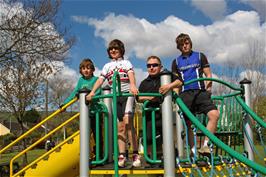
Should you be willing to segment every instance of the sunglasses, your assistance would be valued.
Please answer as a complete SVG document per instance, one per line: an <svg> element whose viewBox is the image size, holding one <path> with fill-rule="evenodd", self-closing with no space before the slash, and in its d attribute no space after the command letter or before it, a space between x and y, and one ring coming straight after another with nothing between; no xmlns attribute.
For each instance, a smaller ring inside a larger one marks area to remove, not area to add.
<svg viewBox="0 0 266 177"><path fill-rule="evenodd" d="M149 64L145 65L148 67L146 68L157 67L161 65L157 63L151 63L153 64Z"/></svg>

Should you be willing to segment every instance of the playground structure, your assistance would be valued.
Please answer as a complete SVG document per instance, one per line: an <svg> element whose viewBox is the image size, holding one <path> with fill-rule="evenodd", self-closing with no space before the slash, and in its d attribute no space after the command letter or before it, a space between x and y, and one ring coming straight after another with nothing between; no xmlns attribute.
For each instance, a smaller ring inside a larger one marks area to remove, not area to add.
<svg viewBox="0 0 266 177"><path fill-rule="evenodd" d="M157 157L156 150L156 140L155 119L153 119L152 138L152 155L148 155L147 148L145 111L149 110L153 115L161 108L148 108L146 101L142 106L142 120L137 120L142 122L142 137L144 149L143 161L152 164L161 164L160 168L144 167L134 169L130 168L118 169L118 158L116 107L116 100L118 96L133 96L128 93L121 93L119 79L119 75L115 74L113 78L113 94L109 88L104 89L104 94L93 98L100 101L94 105L87 105L85 100L86 90L82 90L79 96L80 112L65 121L31 144L27 144L27 148L14 155L8 162L9 177L21 176L30 177L40 176L45 177L71 177L80 176L85 177L91 175L101 174L107 176L113 175L117 177L121 174L155 175L162 174L166 177L173 177L177 175L184 176L266 176L266 170L265 163L266 153L264 135L266 123L249 108L250 104L249 95L250 91L249 82L243 81L240 88L233 86L225 82L216 79L204 78L197 80L211 80L220 84L231 90L229 94L217 95L212 97L220 112L220 118L216 133L212 134L205 128L206 118L201 115L193 115L184 104L180 98L170 92L164 95L164 101L161 106L162 112L163 136L163 158ZM77 120L80 117L80 130L76 131L63 141L59 143L53 148L38 157L22 167L17 166L17 159L28 153L42 142L48 139L54 134L70 123ZM208 156L203 156L196 153L192 156L190 154L190 148L187 143L188 142L187 131L189 127L186 126L183 116L185 113L193 124L194 141L198 148L200 147L200 138L208 136L210 140L209 146L212 153ZM41 122L8 145L0 150L0 158L11 148L20 142L48 121L52 119L64 109L78 100L74 99L62 108L56 111ZM96 146L95 159L89 159L90 150L89 146L91 142L89 136L90 126L96 126L96 137L95 142ZM171 77L169 73L165 71L161 77L161 84L165 84L171 82ZM99 143L100 125L103 121L104 146ZM89 114L96 114L96 125L90 125ZM162 97L159 93L139 93L139 96L155 96ZM253 130L258 136L256 143L253 137ZM99 154L99 148L104 148L103 155ZM175 112L171 101L174 101L176 108ZM261 148L263 153L260 155L258 148ZM174 121L177 132L174 134ZM197 81L193 80L185 84ZM105 166L97 166L105 163ZM176 144L174 141L176 136Z"/></svg>

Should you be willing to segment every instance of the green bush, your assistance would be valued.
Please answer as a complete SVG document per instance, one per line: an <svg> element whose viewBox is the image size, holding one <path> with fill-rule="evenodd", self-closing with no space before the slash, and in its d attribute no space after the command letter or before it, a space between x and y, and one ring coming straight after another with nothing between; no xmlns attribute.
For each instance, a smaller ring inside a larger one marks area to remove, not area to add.
<svg viewBox="0 0 266 177"><path fill-rule="evenodd" d="M5 135L0 136L0 146L3 147L9 144L17 138L14 134L10 133Z"/></svg>
<svg viewBox="0 0 266 177"><path fill-rule="evenodd" d="M41 118L41 117L40 113L36 110L34 109L30 109L32 110L27 111L24 116L23 118L23 122L33 123L37 123Z"/></svg>

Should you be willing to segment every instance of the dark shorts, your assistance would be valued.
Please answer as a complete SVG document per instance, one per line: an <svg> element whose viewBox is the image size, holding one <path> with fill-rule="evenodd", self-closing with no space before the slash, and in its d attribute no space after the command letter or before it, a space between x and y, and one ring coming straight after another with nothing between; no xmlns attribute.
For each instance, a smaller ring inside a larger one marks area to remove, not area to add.
<svg viewBox="0 0 266 177"><path fill-rule="evenodd" d="M133 97L118 97L117 100L117 115L118 119L120 122L123 121L123 117L126 115L130 116L128 117L132 117L134 116L135 102L135 98Z"/></svg>
<svg viewBox="0 0 266 177"><path fill-rule="evenodd" d="M206 115L209 111L213 110L217 110L217 108L214 104L211 99L211 94L208 92L204 90L189 90L184 92L183 91L180 95L181 100L182 99L185 104L194 115L197 113L202 113ZM191 124L188 118L187 118L185 114L184 116L188 126L189 125Z"/></svg>

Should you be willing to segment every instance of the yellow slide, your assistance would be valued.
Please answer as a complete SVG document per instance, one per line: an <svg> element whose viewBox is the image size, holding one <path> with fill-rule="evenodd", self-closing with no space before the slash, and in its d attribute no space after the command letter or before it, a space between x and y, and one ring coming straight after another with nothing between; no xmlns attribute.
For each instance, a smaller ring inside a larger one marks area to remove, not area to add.
<svg viewBox="0 0 266 177"><path fill-rule="evenodd" d="M64 144L61 147L60 144L53 149L51 149L52 153L38 162L32 167L26 170L24 176L25 177L74 177L79 176L79 166L80 148L79 150L80 142L80 137L79 132L77 132L73 134L73 138L65 140ZM94 158L94 154L92 151L95 144L94 138L92 132L90 135L90 158Z"/></svg>
<svg viewBox="0 0 266 177"><path fill-rule="evenodd" d="M75 177L79 175L79 143L80 137L81 136L77 135L70 141L58 148L47 157L36 163L35 167L30 168L25 172L24 177Z"/></svg>

